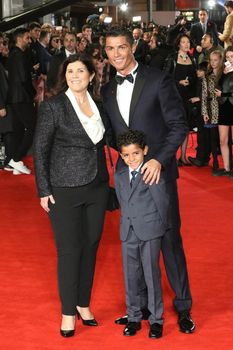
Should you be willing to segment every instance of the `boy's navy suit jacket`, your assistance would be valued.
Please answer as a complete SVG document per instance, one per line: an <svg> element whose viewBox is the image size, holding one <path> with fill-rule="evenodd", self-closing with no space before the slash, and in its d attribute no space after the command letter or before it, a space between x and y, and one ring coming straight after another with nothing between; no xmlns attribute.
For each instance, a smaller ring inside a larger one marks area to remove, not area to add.
<svg viewBox="0 0 233 350"><path fill-rule="evenodd" d="M120 239L124 242L127 238L130 226L132 225L136 235L140 240L145 241L157 238L163 236L165 232L169 227L170 216L169 195L168 195L165 181L160 179L159 184L154 184L151 186L147 184L143 181L143 175L139 173L137 175L132 188L130 187L129 172L129 168L125 166L115 173L115 188L121 209L120 230Z"/></svg>

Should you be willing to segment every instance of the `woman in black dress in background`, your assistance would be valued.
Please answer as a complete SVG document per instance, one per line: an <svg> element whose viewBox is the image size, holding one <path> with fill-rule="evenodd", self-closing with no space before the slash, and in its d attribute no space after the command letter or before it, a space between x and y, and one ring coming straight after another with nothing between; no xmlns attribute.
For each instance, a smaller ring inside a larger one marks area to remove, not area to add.
<svg viewBox="0 0 233 350"><path fill-rule="evenodd" d="M195 63L189 53L190 49L190 37L186 34L182 34L177 37L177 40L175 45L176 51L170 55L168 57L165 63L164 71L168 73L172 74L176 82L179 93L182 99L184 108L186 113L187 122L190 126L190 99L195 96L196 69ZM181 146L181 155L177 165L191 165L186 158L186 153L188 141L188 134Z"/></svg>
<svg viewBox="0 0 233 350"><path fill-rule="evenodd" d="M230 173L231 167L231 159L232 155L230 151L229 144L229 130L231 127L231 135L233 135L233 46L230 46L226 49L225 54L226 62L224 71L218 85L219 89L215 89L215 93L218 98L219 96L219 118L218 125L220 142L220 146L224 165L224 169L219 169L219 175L233 175Z"/></svg>

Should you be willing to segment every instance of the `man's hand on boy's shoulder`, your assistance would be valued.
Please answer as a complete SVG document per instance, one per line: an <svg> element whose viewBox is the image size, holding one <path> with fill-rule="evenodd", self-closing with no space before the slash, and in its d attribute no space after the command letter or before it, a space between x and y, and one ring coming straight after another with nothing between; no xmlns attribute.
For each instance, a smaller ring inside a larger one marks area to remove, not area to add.
<svg viewBox="0 0 233 350"><path fill-rule="evenodd" d="M155 183L158 184L160 179L161 169L162 168L161 163L154 159L151 159L145 163L142 167L141 169L141 173L145 175L143 175L143 181L144 179L145 183L151 185Z"/></svg>

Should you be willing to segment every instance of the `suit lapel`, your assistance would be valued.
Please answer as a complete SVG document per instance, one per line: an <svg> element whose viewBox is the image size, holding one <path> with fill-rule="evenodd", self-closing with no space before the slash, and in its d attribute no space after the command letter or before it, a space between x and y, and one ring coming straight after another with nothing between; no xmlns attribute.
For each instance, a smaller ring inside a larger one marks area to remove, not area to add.
<svg viewBox="0 0 233 350"><path fill-rule="evenodd" d="M129 171L127 166L126 166L121 170L120 175L122 177L122 181L124 188L124 189L126 192L127 199L128 198L129 198L131 191L130 183L129 178Z"/></svg>
<svg viewBox="0 0 233 350"><path fill-rule="evenodd" d="M129 125L131 124L133 117L134 112L138 101L144 86L145 82L145 77L142 71L142 67L140 66L139 65L138 72L136 78L132 96L131 100L129 118Z"/></svg>

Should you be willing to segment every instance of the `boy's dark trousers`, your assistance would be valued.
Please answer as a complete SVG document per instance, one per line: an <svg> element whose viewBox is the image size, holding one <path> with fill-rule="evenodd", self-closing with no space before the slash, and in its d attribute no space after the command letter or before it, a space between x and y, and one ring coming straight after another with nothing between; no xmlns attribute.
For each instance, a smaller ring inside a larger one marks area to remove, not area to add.
<svg viewBox="0 0 233 350"><path fill-rule="evenodd" d="M135 233L131 225L128 235L127 240L122 242L122 248L124 271L124 275L126 295L126 302L128 318L129 322L140 322L142 318L141 305L141 281L145 281L148 293L148 308L151 313L149 320L150 324L156 323L163 324L163 316L164 306L162 298L161 279L159 260L161 245L161 238L157 238L147 241L143 241L138 238Z"/></svg>

